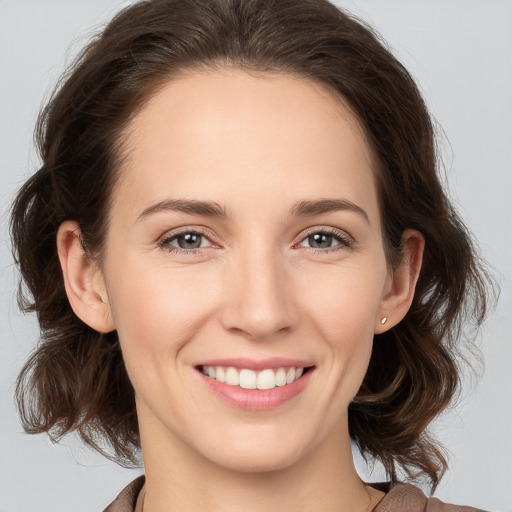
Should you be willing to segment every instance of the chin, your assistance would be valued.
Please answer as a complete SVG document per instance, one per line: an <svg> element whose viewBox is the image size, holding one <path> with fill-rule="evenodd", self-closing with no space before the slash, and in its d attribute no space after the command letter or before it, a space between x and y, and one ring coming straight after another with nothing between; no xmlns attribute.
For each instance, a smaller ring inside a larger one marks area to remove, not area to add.
<svg viewBox="0 0 512 512"><path fill-rule="evenodd" d="M232 453L227 457L220 457L213 461L219 466L232 471L242 473L262 473L278 471L286 469L292 466L298 461L299 457L295 454L274 453L270 450L260 450L260 453L254 453L254 449L251 453Z"/></svg>
<svg viewBox="0 0 512 512"><path fill-rule="evenodd" d="M284 443L282 437L278 440L272 440L265 437L256 438L256 436L253 436L245 441L242 439L233 439L228 443L223 443L218 445L222 449L212 451L212 446L208 446L207 458L216 465L229 470L242 473L262 473L283 470L296 464L306 453L306 449L294 443ZM229 446L229 450L224 449L225 446Z"/></svg>

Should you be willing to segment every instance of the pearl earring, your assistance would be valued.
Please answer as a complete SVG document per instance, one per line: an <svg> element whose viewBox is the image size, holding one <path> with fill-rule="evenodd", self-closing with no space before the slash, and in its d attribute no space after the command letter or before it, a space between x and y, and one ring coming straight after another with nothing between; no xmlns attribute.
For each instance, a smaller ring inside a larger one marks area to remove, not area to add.
<svg viewBox="0 0 512 512"><path fill-rule="evenodd" d="M383 326L387 321L387 317L383 317L380 321L380 322Z"/></svg>

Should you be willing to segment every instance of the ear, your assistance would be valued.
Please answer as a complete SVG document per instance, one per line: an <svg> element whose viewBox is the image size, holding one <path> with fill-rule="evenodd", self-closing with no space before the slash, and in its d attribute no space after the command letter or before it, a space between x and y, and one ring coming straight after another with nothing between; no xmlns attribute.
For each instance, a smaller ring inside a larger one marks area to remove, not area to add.
<svg viewBox="0 0 512 512"><path fill-rule="evenodd" d="M76 221L65 221L60 226L57 235L57 249L64 280L65 288L72 309L81 320L96 331L104 333L109 332L115 329L102 273L96 262L87 255L82 245L80 227Z"/></svg>
<svg viewBox="0 0 512 512"><path fill-rule="evenodd" d="M411 229L404 232L402 236L402 260L397 268L391 271L388 277L381 302L378 316L375 320L375 326L374 330L375 334L379 334L389 329L400 322L404 318L410 307L414 296L415 288L420 273L425 242L423 236L420 232Z"/></svg>

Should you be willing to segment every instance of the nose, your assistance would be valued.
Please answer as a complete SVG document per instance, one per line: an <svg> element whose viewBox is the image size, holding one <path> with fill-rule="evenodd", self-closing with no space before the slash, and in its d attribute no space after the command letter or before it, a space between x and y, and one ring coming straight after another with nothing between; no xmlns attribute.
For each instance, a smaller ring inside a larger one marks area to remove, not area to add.
<svg viewBox="0 0 512 512"><path fill-rule="evenodd" d="M221 314L221 323L225 329L253 340L259 340L266 339L292 331L297 325L299 316L294 301L293 283L283 264L276 255L272 255L271 250L246 257L241 257L237 263L226 276L226 286L228 299L224 304Z"/></svg>

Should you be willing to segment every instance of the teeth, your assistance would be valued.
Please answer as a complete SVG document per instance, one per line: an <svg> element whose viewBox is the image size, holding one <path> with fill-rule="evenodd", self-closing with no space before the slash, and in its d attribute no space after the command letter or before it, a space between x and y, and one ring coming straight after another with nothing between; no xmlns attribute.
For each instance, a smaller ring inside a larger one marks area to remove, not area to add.
<svg viewBox="0 0 512 512"><path fill-rule="evenodd" d="M220 367L217 367L216 370L214 378L220 382L226 382L226 374L224 368Z"/></svg>
<svg viewBox="0 0 512 512"><path fill-rule="evenodd" d="M238 371L234 368L231 367L227 369L225 379L226 384L228 384L234 386L238 386L240 383L240 377Z"/></svg>
<svg viewBox="0 0 512 512"><path fill-rule="evenodd" d="M303 375L304 368L300 367L299 368L289 367L291 368L265 369L258 372L248 369L237 369L233 367L209 366L201 366L202 373L218 381L233 386L239 386L245 389L272 389L278 386L283 386L292 383Z"/></svg>
<svg viewBox="0 0 512 512"><path fill-rule="evenodd" d="M242 369L240 372L240 387L247 389L256 389L257 385L256 372L252 370L246 369Z"/></svg>
<svg viewBox="0 0 512 512"><path fill-rule="evenodd" d="M257 389L273 389L276 385L276 380L275 375L273 370L269 369L259 372L257 378Z"/></svg>
<svg viewBox="0 0 512 512"><path fill-rule="evenodd" d="M276 387L277 386L281 386L286 385L286 372L284 368L279 368L276 373L275 380Z"/></svg>

